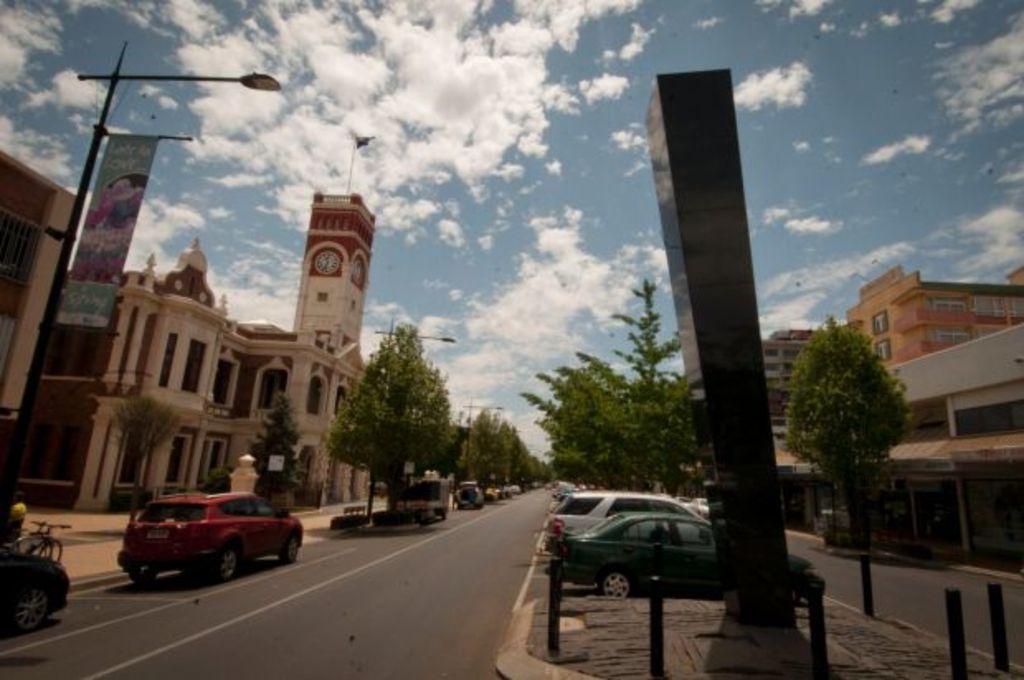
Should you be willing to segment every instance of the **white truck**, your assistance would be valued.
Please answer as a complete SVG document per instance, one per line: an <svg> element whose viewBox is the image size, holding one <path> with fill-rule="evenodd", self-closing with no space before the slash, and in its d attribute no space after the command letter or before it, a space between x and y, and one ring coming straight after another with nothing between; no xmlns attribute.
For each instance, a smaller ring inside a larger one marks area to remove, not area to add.
<svg viewBox="0 0 1024 680"><path fill-rule="evenodd" d="M449 479L425 478L413 483L401 493L396 509L412 513L419 524L424 525L446 519L450 501L451 485Z"/></svg>

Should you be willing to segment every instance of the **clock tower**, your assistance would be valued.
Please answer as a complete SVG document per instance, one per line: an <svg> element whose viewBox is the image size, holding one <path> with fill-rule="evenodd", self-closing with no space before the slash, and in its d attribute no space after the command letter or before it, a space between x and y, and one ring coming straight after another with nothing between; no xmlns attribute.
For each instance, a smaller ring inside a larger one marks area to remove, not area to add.
<svg viewBox="0 0 1024 680"><path fill-rule="evenodd" d="M326 195L318 192L314 195L302 267L301 282L296 309L294 331L314 331L318 341L335 348L360 340L364 298L367 285L374 230L375 216L368 211L359 195Z"/></svg>

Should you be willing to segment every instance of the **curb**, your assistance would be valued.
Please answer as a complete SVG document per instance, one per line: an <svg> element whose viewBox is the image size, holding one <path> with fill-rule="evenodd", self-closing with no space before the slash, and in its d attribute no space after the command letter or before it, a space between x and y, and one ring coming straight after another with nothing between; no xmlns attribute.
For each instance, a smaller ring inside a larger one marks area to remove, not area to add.
<svg viewBox="0 0 1024 680"><path fill-rule="evenodd" d="M599 680L594 677L546 663L531 655L527 650L527 642L532 625L534 609L537 599L525 604L514 612L505 641L499 651L496 662L496 672L506 680Z"/></svg>
<svg viewBox="0 0 1024 680"><path fill-rule="evenodd" d="M69 589L69 593L74 593L101 587L129 582L127 575L121 571L109 572L78 579L72 580Z"/></svg>

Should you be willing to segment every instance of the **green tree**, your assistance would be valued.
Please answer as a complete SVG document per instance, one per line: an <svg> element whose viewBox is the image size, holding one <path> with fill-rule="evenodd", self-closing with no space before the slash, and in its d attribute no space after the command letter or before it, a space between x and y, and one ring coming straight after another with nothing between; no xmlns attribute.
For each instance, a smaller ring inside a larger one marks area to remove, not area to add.
<svg viewBox="0 0 1024 680"><path fill-rule="evenodd" d="M537 375L550 391L550 398L524 393L524 398L541 412L540 426L548 433L552 445L551 465L556 475L615 488L647 488L659 482L673 493L684 478L683 467L696 461L696 449L688 387L684 377L664 368L664 364L679 356L678 340L660 341L661 325L660 316L654 309L655 284L645 280L641 288L632 292L643 304L643 313L638 319L624 314L615 317L629 328L630 350L614 352L631 368L629 374L619 373L607 361L582 353L576 354L581 366L558 368L550 374Z"/></svg>
<svg viewBox="0 0 1024 680"><path fill-rule="evenodd" d="M796 360L789 386L787 445L799 459L814 464L822 474L839 488L846 503L850 521L850 535L854 545L866 549L870 544L870 528L867 521L867 494L875 489L887 470L890 448L898 443L910 428L910 411L904 396L904 386L886 370L872 349L869 338L853 327L838 324L831 316L822 328L815 332Z"/></svg>
<svg viewBox="0 0 1024 680"><path fill-rule="evenodd" d="M134 396L123 399L114 410L113 421L118 431L125 462L132 461L134 465L134 474L130 505L130 521L134 521L138 509L142 483L142 476L151 455L168 441L179 429L179 418L174 408L149 396Z"/></svg>
<svg viewBox="0 0 1024 680"><path fill-rule="evenodd" d="M328 448L332 456L343 462L369 469L373 481L387 482L389 509L393 510L401 492L406 461L422 464L445 457L453 434L449 399L443 376L423 355L422 345L414 326L400 325L381 344L368 363L364 375L338 413L328 437Z"/></svg>
<svg viewBox="0 0 1024 680"><path fill-rule="evenodd" d="M280 392L275 395L270 409L263 424L263 430L259 433L250 453L255 459L254 468L259 475L258 488L261 493L269 497L274 494L291 490L302 481L302 473L299 468L296 453L296 447L299 441L299 434L291 401L286 394ZM271 456L283 457L283 471L268 471Z"/></svg>

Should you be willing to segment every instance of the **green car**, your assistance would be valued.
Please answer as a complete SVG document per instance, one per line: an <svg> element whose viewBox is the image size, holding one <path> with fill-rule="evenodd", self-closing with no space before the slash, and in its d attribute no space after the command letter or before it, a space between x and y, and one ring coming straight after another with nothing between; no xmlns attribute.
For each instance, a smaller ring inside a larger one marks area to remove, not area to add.
<svg viewBox="0 0 1024 680"><path fill-rule="evenodd" d="M666 586L717 589L721 587L718 562L710 523L668 513L624 513L608 519L583 533L566 537L561 547L564 581L585 585L597 585L603 596L626 597L649 584L653 569L653 545L660 542L663 546L663 582ZM796 602L806 600L808 583L821 580L807 560L790 555L788 559Z"/></svg>

